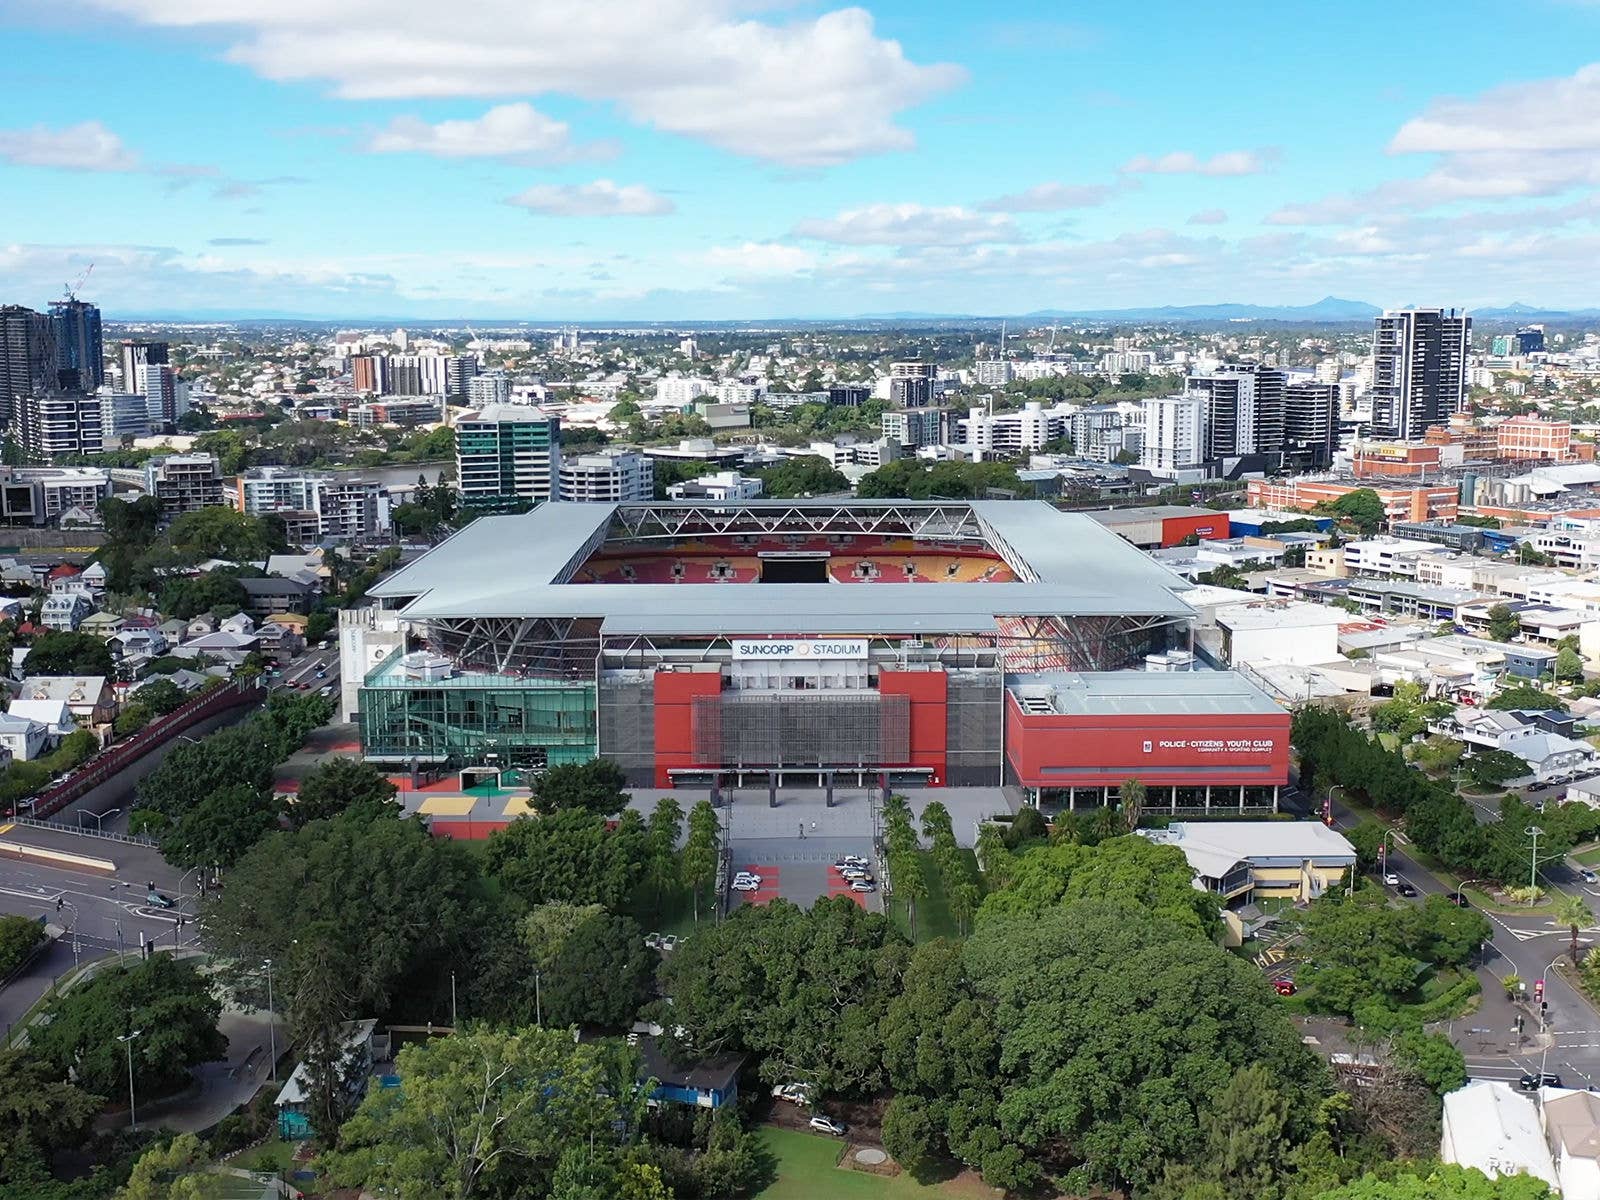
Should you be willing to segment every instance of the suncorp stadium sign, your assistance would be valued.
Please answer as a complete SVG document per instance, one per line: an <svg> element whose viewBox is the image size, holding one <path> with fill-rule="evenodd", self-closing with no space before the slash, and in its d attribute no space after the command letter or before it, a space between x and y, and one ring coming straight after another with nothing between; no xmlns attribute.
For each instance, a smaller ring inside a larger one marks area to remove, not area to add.
<svg viewBox="0 0 1600 1200"><path fill-rule="evenodd" d="M832 660L847 659L862 660L868 658L868 643L866 639L789 638L785 639L732 639L732 657L736 660Z"/></svg>

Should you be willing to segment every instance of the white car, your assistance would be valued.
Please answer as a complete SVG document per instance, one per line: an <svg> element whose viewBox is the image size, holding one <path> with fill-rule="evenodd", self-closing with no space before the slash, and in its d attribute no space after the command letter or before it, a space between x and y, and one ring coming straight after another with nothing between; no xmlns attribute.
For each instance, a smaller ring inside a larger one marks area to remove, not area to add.
<svg viewBox="0 0 1600 1200"><path fill-rule="evenodd" d="M811 1085L806 1083L786 1083L773 1087L772 1092L773 1099L785 1101L799 1105L806 1105L810 1104Z"/></svg>
<svg viewBox="0 0 1600 1200"><path fill-rule="evenodd" d="M659 932L655 932L645 935L644 942L647 948L660 950L662 946L662 936Z"/></svg>
<svg viewBox="0 0 1600 1200"><path fill-rule="evenodd" d="M858 879L851 882L850 889L852 892L865 893L875 892L875 883L867 880Z"/></svg>
<svg viewBox="0 0 1600 1200"><path fill-rule="evenodd" d="M869 860L863 857L854 855L843 855L835 865L836 868L855 867L867 867L869 865Z"/></svg>
<svg viewBox="0 0 1600 1200"><path fill-rule="evenodd" d="M739 892L753 892L759 890L760 886L759 881L748 879L735 879L731 885L732 889Z"/></svg>
<svg viewBox="0 0 1600 1200"><path fill-rule="evenodd" d="M738 871L734 877L734 882L747 881L752 881L759 884L763 878L760 875L750 871Z"/></svg>
<svg viewBox="0 0 1600 1200"><path fill-rule="evenodd" d="M811 1118L808 1123L808 1128L812 1131L838 1137L844 1136L848 1131L848 1127L843 1123L822 1113Z"/></svg>
<svg viewBox="0 0 1600 1200"><path fill-rule="evenodd" d="M1386 886L1396 887L1401 883L1400 878L1396 873L1389 872L1384 874L1383 881Z"/></svg>

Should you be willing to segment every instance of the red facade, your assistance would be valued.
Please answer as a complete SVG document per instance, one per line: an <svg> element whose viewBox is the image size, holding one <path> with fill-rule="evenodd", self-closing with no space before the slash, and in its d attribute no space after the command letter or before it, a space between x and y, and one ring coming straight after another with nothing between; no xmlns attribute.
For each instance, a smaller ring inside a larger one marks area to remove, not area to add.
<svg viewBox="0 0 1600 1200"><path fill-rule="evenodd" d="M721 764L698 764L694 761L693 718L694 700L699 697L720 695L723 676L718 672L657 671L654 677L655 778L657 787L672 787L669 769L689 769L698 766L716 766Z"/></svg>
<svg viewBox="0 0 1600 1200"><path fill-rule="evenodd" d="M881 695L902 694L909 697L910 717L910 766L930 769L929 783L936 785L944 784L947 741L947 678L943 671L901 672L884 670L880 672L878 689Z"/></svg>
<svg viewBox="0 0 1600 1200"><path fill-rule="evenodd" d="M1052 788L1114 786L1133 777L1150 786L1270 786L1287 784L1290 742L1288 712L1224 714L1024 714L1009 693L1006 698L1006 755L1015 781L1023 786Z"/></svg>
<svg viewBox="0 0 1600 1200"><path fill-rule="evenodd" d="M1161 548L1174 547L1192 535L1205 540L1216 540L1227 539L1230 535L1230 524L1227 512L1218 512L1199 515L1189 515L1162 518Z"/></svg>

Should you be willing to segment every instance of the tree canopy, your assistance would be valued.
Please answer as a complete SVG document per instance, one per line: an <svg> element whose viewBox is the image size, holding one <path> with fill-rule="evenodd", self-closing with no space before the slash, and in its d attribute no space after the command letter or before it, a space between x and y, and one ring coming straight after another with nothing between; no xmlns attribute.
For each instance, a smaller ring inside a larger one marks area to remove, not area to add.
<svg viewBox="0 0 1600 1200"><path fill-rule="evenodd" d="M88 634L65 631L51 631L41 635L30 645L25 661L25 672L32 676L112 676L114 669L114 662L106 643L101 639Z"/></svg>

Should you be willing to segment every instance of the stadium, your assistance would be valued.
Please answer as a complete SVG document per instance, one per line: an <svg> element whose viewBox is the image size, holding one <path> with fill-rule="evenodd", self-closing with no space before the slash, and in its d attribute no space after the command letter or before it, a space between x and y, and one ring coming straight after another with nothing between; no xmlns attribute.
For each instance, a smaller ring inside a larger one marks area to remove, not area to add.
<svg viewBox="0 0 1600 1200"><path fill-rule="evenodd" d="M1273 806L1288 771L1288 714L1239 674L1194 668L1188 585L1092 519L1029 501L758 501L734 503L547 504L523 515L482 517L371 589L374 599L401 622L403 643L368 661L358 698L363 751L372 760L435 773L485 765L529 769L606 755L640 788L762 785L1014 786L1071 804L1103 799L1128 777L1146 783L1153 803L1183 809Z"/></svg>

